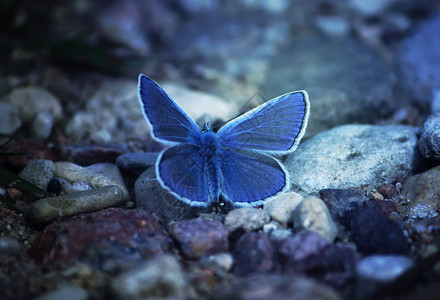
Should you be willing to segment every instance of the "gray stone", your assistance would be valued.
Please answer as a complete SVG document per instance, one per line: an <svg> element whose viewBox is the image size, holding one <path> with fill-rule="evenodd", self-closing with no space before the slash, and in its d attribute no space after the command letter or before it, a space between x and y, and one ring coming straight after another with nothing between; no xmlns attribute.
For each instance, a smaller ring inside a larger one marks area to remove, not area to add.
<svg viewBox="0 0 440 300"><path fill-rule="evenodd" d="M59 196L40 199L32 204L29 209L28 215L31 222L38 224L45 224L61 218L68 217L83 213L95 211L105 208L122 204L126 199L125 195L119 186L113 185L96 188L91 190L89 190L76 192Z"/></svg>
<svg viewBox="0 0 440 300"><path fill-rule="evenodd" d="M44 295L40 297L36 298L36 300L57 300L61 299L66 300L85 300L88 298L85 290L79 287L72 286L65 284L67 285L62 285L62 286L53 291L51 291Z"/></svg>
<svg viewBox="0 0 440 300"><path fill-rule="evenodd" d="M17 110L16 107L9 103L4 102L0 102L0 110L1 114L0 123L0 134L9 135L10 135L21 126L21 122L22 123Z"/></svg>
<svg viewBox="0 0 440 300"><path fill-rule="evenodd" d="M145 262L132 270L126 272L115 278L111 282L111 289L115 299L165 299L187 299L190 289L182 268L176 258L170 255L165 254Z"/></svg>
<svg viewBox="0 0 440 300"><path fill-rule="evenodd" d="M299 194L294 192L288 192L276 196L272 198L265 202L263 208L266 212L272 219L281 223L285 223L289 221L291 213L304 198Z"/></svg>
<svg viewBox="0 0 440 300"><path fill-rule="evenodd" d="M339 125L353 123L372 123L383 117L387 117L392 112L396 105L392 91L395 79L393 74L378 55L365 46L350 38L333 39L320 36L303 35L290 39L290 44L277 54L267 72L269 75L261 88L262 93L269 98L288 92L305 89L310 96L311 110L306 136L308 137Z"/></svg>
<svg viewBox="0 0 440 300"><path fill-rule="evenodd" d="M342 16L338 15L324 15L316 18L315 23L316 27L325 34L330 37L346 37L350 32L350 26L348 20Z"/></svg>
<svg viewBox="0 0 440 300"><path fill-rule="evenodd" d="M11 237L5 236L0 236L0 255L15 255L20 253L20 245L17 239Z"/></svg>
<svg viewBox="0 0 440 300"><path fill-rule="evenodd" d="M140 105L138 99L138 90L136 80L125 81L123 80L106 80L100 89L87 101L87 105L84 111L77 112L70 121L66 124L65 131L69 138L75 141L81 141L88 140L98 142L124 142L134 138L149 137L149 128L142 114Z"/></svg>
<svg viewBox="0 0 440 300"><path fill-rule="evenodd" d="M143 172L150 167L155 166L159 153L155 152L141 152L137 153L128 153L120 155L116 160L116 165L121 169L131 172L131 173L140 175Z"/></svg>
<svg viewBox="0 0 440 300"><path fill-rule="evenodd" d="M96 164L86 167L79 166L70 162L55 162L56 167L55 176L65 179L72 184L74 190L78 190L79 191L114 185L118 186L121 190L126 200L129 198L128 192L123 179L118 168L114 164L108 163L102 163Z"/></svg>
<svg viewBox="0 0 440 300"><path fill-rule="evenodd" d="M440 161L440 113L436 113L438 114L433 115L425 122L424 126L424 130L420 138L418 143L420 152L425 158Z"/></svg>
<svg viewBox="0 0 440 300"><path fill-rule="evenodd" d="M249 208L243 207L245 208L238 208L231 211L227 214L224 222L226 227L229 232L231 232L239 228L243 228L244 230L249 231L256 230L262 228L264 224L270 221L270 217L264 210L255 208L247 207Z"/></svg>
<svg viewBox="0 0 440 300"><path fill-rule="evenodd" d="M355 288L356 299L368 299L383 286L392 282L406 271L414 265L411 259L405 256L393 255L375 255L366 257L357 263L356 270L357 275L356 290Z"/></svg>
<svg viewBox="0 0 440 300"><path fill-rule="evenodd" d="M317 233L331 242L334 240L338 232L336 224L332 220L330 213L324 202L320 199L316 197L310 196L305 198L296 208L292 213L291 219L294 225L294 228L298 230L304 230L302 229L313 231Z"/></svg>
<svg viewBox="0 0 440 300"><path fill-rule="evenodd" d="M98 23L103 34L110 40L119 44L121 44L141 55L147 55L150 49L150 45L145 32L142 27L142 20L144 17L143 10L139 9L135 1L122 1L113 3L104 8L98 16Z"/></svg>
<svg viewBox="0 0 440 300"><path fill-rule="evenodd" d="M163 188L156 178L156 176L154 168L150 168L143 172L136 181L134 187L136 207L144 209L156 216L156 217L162 224L167 224L171 221L176 221L194 218L198 216L201 213L208 213L212 210L208 207L192 207L178 199Z"/></svg>
<svg viewBox="0 0 440 300"><path fill-rule="evenodd" d="M409 90L409 96L431 106L432 111L436 112L440 112L440 107L438 103L440 96L440 70L438 66L440 62L440 36L438 33L440 30L440 15L434 18L425 22L409 37L402 42L396 54L396 63L398 67L402 83L402 87L405 91ZM413 45L423 45L418 48Z"/></svg>
<svg viewBox="0 0 440 300"><path fill-rule="evenodd" d="M184 86L182 86L168 82L162 83L162 88L176 101L193 120L197 120L207 115L209 119L213 120L217 118L224 120L228 120L236 116L238 109L236 102L226 102L223 98L203 92L190 89Z"/></svg>
<svg viewBox="0 0 440 300"><path fill-rule="evenodd" d="M52 114L49 111L44 110L37 112L37 113L33 121L31 127L32 125L31 133L34 138L41 139L47 139L49 136L52 130L54 118Z"/></svg>
<svg viewBox="0 0 440 300"><path fill-rule="evenodd" d="M22 120L30 122L35 116L39 111L47 111L51 113L55 120L60 120L62 116L62 109L61 105L56 97L46 90L38 87L31 86L14 89L10 94L8 94L5 98L8 102L17 107L20 117Z"/></svg>
<svg viewBox="0 0 440 300"><path fill-rule="evenodd" d="M403 188L401 191L401 195L407 199L408 203L404 209L406 216L413 219L424 219L436 217L440 208L440 166L431 169L420 174L414 175L409 177L404 181Z"/></svg>
<svg viewBox="0 0 440 300"><path fill-rule="evenodd" d="M349 0L349 4L351 7L353 9L358 13L362 15L369 16L379 15L380 14L384 12L395 0L371 0L367 1L361 0Z"/></svg>
<svg viewBox="0 0 440 300"><path fill-rule="evenodd" d="M409 126L397 125L382 126L364 125L344 125L322 133L302 143L298 149L287 157L285 165L290 174L293 191L306 194L316 192L322 189L335 188L342 189L354 187L358 188L368 186L376 187L391 182L397 177L410 175L413 169L417 168L420 158L416 148L418 128Z"/></svg>
<svg viewBox="0 0 440 300"><path fill-rule="evenodd" d="M55 165L52 161L48 160L44 160L36 160L32 162L22 169L18 175L20 177L28 181L37 186L43 190L46 190L50 181L53 179L55 172Z"/></svg>

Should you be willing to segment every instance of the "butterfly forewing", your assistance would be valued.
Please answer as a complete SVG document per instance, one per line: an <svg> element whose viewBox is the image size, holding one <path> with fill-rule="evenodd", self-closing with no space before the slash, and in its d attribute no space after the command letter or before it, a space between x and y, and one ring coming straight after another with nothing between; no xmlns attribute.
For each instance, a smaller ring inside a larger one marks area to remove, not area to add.
<svg viewBox="0 0 440 300"><path fill-rule="evenodd" d="M200 136L200 130L196 124L170 97L158 84L149 78L142 74L139 77L139 97L144 115L152 128L153 137L164 141L184 143L192 141Z"/></svg>
<svg viewBox="0 0 440 300"><path fill-rule="evenodd" d="M229 122L218 131L218 134L225 146L235 148L258 150L270 152L278 152L280 153L294 150L303 136L306 128L309 111L309 105L307 93L302 91L286 94L265 103L243 115Z"/></svg>

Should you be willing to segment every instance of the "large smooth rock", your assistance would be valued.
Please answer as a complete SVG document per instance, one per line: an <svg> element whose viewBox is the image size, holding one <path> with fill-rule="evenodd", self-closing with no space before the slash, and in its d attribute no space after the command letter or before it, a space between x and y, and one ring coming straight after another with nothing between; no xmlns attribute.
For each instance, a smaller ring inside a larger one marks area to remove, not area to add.
<svg viewBox="0 0 440 300"><path fill-rule="evenodd" d="M418 143L420 152L425 158L440 161L440 112L431 116L425 123L423 132Z"/></svg>
<svg viewBox="0 0 440 300"><path fill-rule="evenodd" d="M396 58L396 62L402 84L402 88L409 91L410 96L422 103L430 105L433 112L440 112L440 68L437 67L440 63L440 36L438 33L440 30L440 15L434 18L425 22L414 31L414 33L402 42L397 52Z"/></svg>
<svg viewBox="0 0 440 300"><path fill-rule="evenodd" d="M306 194L327 188L334 188L343 189L352 187L377 186L387 183L400 176L404 177L410 175L413 169L418 165L420 157L416 148L417 144L417 134L418 128L409 126L397 125L382 126L364 125L344 125L322 133L306 141L294 152L286 158L285 165L290 173L292 189L300 193Z"/></svg>
<svg viewBox="0 0 440 300"><path fill-rule="evenodd" d="M334 39L317 36L304 35L293 39L276 57L269 68L267 78L261 89L263 93L268 99L290 91L305 89L308 93L311 105L311 111L306 136L311 136L339 125L353 123L371 123L380 118L388 116L395 106L392 90L394 83L394 75L385 64L380 57L365 46L352 39Z"/></svg>

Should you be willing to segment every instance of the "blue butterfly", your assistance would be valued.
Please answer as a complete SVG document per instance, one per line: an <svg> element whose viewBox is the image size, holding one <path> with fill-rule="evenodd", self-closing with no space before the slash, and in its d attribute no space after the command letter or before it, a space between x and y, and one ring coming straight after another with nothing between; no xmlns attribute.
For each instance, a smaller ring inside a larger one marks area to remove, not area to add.
<svg viewBox="0 0 440 300"><path fill-rule="evenodd" d="M207 124L202 131L196 124L171 98L156 82L142 74L139 77L139 98L143 113L150 126L152 137L159 142L170 144L170 147L161 152L156 163L156 175L162 186L177 198L192 206L206 206L219 201L220 196L238 207L249 207L261 205L267 198L283 192L289 188L289 176L283 165L272 155L282 155L294 151L297 147L306 130L310 105L306 91L298 91L279 96L228 122L215 133Z"/></svg>

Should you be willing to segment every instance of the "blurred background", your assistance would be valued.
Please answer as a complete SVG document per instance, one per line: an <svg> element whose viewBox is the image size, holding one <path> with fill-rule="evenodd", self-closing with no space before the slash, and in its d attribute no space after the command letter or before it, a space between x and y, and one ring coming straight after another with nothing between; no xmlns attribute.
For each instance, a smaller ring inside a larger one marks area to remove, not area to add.
<svg viewBox="0 0 440 300"><path fill-rule="evenodd" d="M421 125L429 113L440 111L440 1L421 0L347 0L335 1L239 0L235 1L205 0L119 0L107 1L74 0L58 1L0 0L0 95L1 133L68 145L78 143L109 143L124 144L131 151L154 149L144 143L150 133L141 115L137 98L137 76L142 72L157 81L193 118L201 120L207 113L213 119L228 120L254 105L287 92L302 89L308 90L312 107L307 137L342 124L353 123L396 123Z"/></svg>

